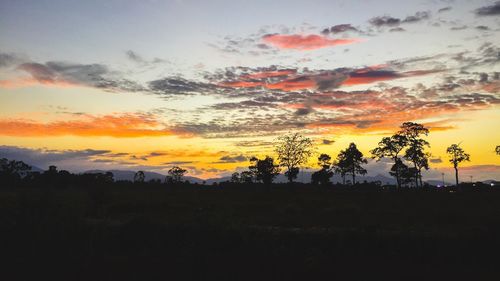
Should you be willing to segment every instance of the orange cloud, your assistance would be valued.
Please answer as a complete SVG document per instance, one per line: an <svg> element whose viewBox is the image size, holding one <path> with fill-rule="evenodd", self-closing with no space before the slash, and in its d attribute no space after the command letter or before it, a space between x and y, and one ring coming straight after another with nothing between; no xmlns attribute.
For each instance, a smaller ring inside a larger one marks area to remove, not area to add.
<svg viewBox="0 0 500 281"><path fill-rule="evenodd" d="M274 34L270 34L272 35L267 35L262 38L263 41L276 47L283 49L312 50L327 47L339 45L345 45L360 42L360 39L330 39L326 37L318 35L292 35Z"/></svg>
<svg viewBox="0 0 500 281"><path fill-rule="evenodd" d="M266 84L266 88L274 90L291 91L310 89L316 88L317 85L315 81L307 78L305 77L301 77L303 78L298 78L290 79L271 84Z"/></svg>
<svg viewBox="0 0 500 281"><path fill-rule="evenodd" d="M166 127L153 116L146 114L137 114L127 113L119 115L107 115L99 116L85 115L80 119L65 121L55 121L46 123L42 123L31 120L15 119L6 119L0 120L0 135L24 137L36 137L65 136L69 135L87 137L92 137L105 136L121 138L163 136L173 135L178 133Z"/></svg>
<svg viewBox="0 0 500 281"><path fill-rule="evenodd" d="M231 82L224 82L219 84L219 86L225 87L242 88L252 88L262 86L265 84L263 82L245 81L233 81Z"/></svg>

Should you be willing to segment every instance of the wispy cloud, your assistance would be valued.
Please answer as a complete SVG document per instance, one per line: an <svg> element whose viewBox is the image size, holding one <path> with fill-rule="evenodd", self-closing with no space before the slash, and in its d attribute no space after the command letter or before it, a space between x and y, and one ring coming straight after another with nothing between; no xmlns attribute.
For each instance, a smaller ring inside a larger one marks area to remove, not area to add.
<svg viewBox="0 0 500 281"><path fill-rule="evenodd" d="M369 21L370 24L376 27L386 27L384 26L393 27L401 25L399 24L416 23L430 18L430 12L426 11L419 11L414 14L403 19L385 15L383 16L379 16L371 18Z"/></svg>

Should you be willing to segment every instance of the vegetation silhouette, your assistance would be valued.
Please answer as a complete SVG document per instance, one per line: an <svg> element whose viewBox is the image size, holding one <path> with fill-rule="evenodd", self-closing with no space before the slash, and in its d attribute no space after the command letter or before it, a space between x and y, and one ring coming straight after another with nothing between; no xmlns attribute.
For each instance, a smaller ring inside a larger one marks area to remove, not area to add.
<svg viewBox="0 0 500 281"><path fill-rule="evenodd" d="M446 151L449 156L450 157L449 162L453 164L453 167L455 171L455 175L456 183L457 187L459 185L458 166L461 163L465 161L470 161L470 155L463 150L460 146L460 144L453 144L448 147Z"/></svg>
<svg viewBox="0 0 500 281"><path fill-rule="evenodd" d="M143 171L137 171L134 176L134 182L139 183L144 183L145 179L145 175Z"/></svg>
<svg viewBox="0 0 500 281"><path fill-rule="evenodd" d="M415 180L415 187L419 188L419 182L422 186L422 179L421 170L424 168L429 170L428 161L429 154L424 152L425 147L430 147L429 142L420 137L422 135L427 136L429 132L428 128L427 128L420 124L411 122L406 122L401 125L401 130L397 133L406 138L406 143L408 147L405 152L405 159L413 163L414 167L413 171L415 174L414 178Z"/></svg>
<svg viewBox="0 0 500 281"><path fill-rule="evenodd" d="M277 158L280 166L288 168L285 174L290 184L298 176L299 170L300 165L305 164L309 158L313 153L313 143L311 139L304 136L298 133L291 133L286 135L285 135L278 138L278 142L275 148L277 154Z"/></svg>
<svg viewBox="0 0 500 281"><path fill-rule="evenodd" d="M391 173L395 178L397 183L397 187L401 188L401 174L403 166L406 167L406 165L400 160L399 155L403 150L406 147L407 141L406 137L400 134L395 134L390 137L385 137L379 142L377 147L370 151L372 154L373 159L377 159L377 162L386 157L390 158L395 162L391 169L392 173Z"/></svg>
<svg viewBox="0 0 500 281"><path fill-rule="evenodd" d="M344 175L347 174L351 174L352 178L352 184L355 185L356 183L356 174L364 175L368 172L361 165L367 163L367 159L363 158L363 154L357 149L356 143L351 143L347 149L341 150L337 158L337 166L339 166Z"/></svg>
<svg viewBox="0 0 500 281"><path fill-rule="evenodd" d="M319 184L323 186L327 186L331 184L330 179L334 174L334 172L332 169L331 157L327 154L321 154L318 158L318 162L317 164L322 168L318 171L314 172L311 176L311 182L314 186Z"/></svg>
<svg viewBox="0 0 500 281"><path fill-rule="evenodd" d="M280 173L280 169L278 165L274 163L274 158L267 156L263 159L259 159L253 156L249 161L253 164L249 168L249 170L252 174L253 177L258 183L259 181L267 185L271 184L276 176Z"/></svg>
<svg viewBox="0 0 500 281"><path fill-rule="evenodd" d="M177 184L182 182L182 179L185 174L188 171L177 166L175 166L168 170L168 175L164 181L170 184Z"/></svg>

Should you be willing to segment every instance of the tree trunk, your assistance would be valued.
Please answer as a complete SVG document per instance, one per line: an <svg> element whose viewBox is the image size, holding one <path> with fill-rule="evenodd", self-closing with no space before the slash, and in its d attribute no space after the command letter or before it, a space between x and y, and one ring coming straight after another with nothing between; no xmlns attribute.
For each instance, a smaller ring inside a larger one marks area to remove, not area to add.
<svg viewBox="0 0 500 281"><path fill-rule="evenodd" d="M397 166L396 167L396 172L395 170L396 175L397 187L399 189L401 189L401 180L399 170ZM398 159L397 154L395 158L394 157L395 165L397 165L398 161Z"/></svg>
<svg viewBox="0 0 500 281"><path fill-rule="evenodd" d="M420 186L423 187L422 178L421 171L420 169L418 173L419 177Z"/></svg>
<svg viewBox="0 0 500 281"><path fill-rule="evenodd" d="M458 168L456 167L454 167L455 171L456 183L457 188L459 184L458 173Z"/></svg>
<svg viewBox="0 0 500 281"><path fill-rule="evenodd" d="M414 162L415 174L415 187L418 188L418 170L416 165Z"/></svg>

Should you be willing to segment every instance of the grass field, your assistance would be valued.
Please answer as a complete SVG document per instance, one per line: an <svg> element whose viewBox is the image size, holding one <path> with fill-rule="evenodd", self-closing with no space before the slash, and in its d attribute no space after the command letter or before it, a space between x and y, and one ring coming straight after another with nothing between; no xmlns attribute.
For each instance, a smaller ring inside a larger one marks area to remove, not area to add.
<svg viewBox="0 0 500 281"><path fill-rule="evenodd" d="M270 189L189 187L172 189L152 186L103 187L41 190L33 188L0 190L0 236L5 280L29 280L48 276L53 280L322 280L458 280L499 280L500 192L494 191L483 192L407 191L396 192L344 191L325 190L314 188L289 188L285 186Z"/></svg>

